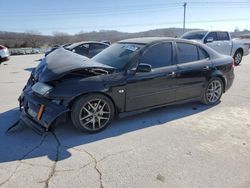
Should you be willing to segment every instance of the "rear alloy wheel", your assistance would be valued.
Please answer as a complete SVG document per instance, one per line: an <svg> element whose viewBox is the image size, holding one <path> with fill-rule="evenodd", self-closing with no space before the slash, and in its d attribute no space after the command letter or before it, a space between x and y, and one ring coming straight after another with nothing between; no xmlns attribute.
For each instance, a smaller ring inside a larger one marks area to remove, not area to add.
<svg viewBox="0 0 250 188"><path fill-rule="evenodd" d="M239 50L237 50L234 56L234 60L235 66L237 66L241 63L242 59L242 55L243 55L241 51Z"/></svg>
<svg viewBox="0 0 250 188"><path fill-rule="evenodd" d="M80 129L79 130L87 132L92 133L98 132L106 128L111 122L114 117L114 107L112 101L107 97L103 95L98 94L95 94L91 95L86 95L77 101L73 107L72 114L71 112L71 117L72 121L76 128Z"/></svg>
<svg viewBox="0 0 250 188"><path fill-rule="evenodd" d="M211 105L218 103L222 95L223 91L223 83L221 79L219 78L214 78L210 80L207 86L203 95L202 101L204 104Z"/></svg>

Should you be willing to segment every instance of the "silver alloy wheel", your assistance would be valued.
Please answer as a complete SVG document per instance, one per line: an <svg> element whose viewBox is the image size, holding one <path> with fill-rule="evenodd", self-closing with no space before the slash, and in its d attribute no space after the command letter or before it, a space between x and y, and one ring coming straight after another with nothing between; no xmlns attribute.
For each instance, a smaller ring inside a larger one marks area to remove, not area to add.
<svg viewBox="0 0 250 188"><path fill-rule="evenodd" d="M235 56L234 60L235 64L235 65L239 65L241 61L242 57L242 55L239 51Z"/></svg>
<svg viewBox="0 0 250 188"><path fill-rule="evenodd" d="M79 116L80 122L82 126L88 130L97 130L103 128L108 122L111 116L111 110L107 102L101 99L93 99L84 104L84 105L81 109Z"/></svg>
<svg viewBox="0 0 250 188"><path fill-rule="evenodd" d="M218 80L214 80L210 82L207 88L206 96L208 101L211 103L215 103L219 100L222 93L222 85L220 81Z"/></svg>

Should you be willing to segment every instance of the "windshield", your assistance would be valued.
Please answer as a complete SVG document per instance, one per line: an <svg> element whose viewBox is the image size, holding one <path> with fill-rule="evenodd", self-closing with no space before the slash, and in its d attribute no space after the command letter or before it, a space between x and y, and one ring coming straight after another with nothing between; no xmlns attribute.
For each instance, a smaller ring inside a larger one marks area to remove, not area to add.
<svg viewBox="0 0 250 188"><path fill-rule="evenodd" d="M117 69L123 69L130 59L136 55L144 46L145 45L140 44L122 43L115 43L98 54L92 58L93 60L103 64L111 66Z"/></svg>
<svg viewBox="0 0 250 188"><path fill-rule="evenodd" d="M196 31L194 32L189 32L183 35L181 38L185 39L198 40L204 39L202 38L206 35L207 31Z"/></svg>

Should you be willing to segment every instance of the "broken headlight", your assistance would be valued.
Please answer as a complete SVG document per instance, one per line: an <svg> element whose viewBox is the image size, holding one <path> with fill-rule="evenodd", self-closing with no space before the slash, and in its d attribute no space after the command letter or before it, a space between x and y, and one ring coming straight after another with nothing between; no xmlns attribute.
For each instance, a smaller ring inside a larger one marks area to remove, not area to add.
<svg viewBox="0 0 250 188"><path fill-rule="evenodd" d="M53 87L47 84L39 82L35 83L32 87L32 90L37 93L41 95L46 96L53 88Z"/></svg>

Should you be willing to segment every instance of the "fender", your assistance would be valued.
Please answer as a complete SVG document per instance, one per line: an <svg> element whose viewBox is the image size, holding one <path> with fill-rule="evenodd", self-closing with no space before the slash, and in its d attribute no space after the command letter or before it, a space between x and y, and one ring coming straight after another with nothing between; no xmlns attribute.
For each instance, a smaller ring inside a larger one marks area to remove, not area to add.
<svg viewBox="0 0 250 188"><path fill-rule="evenodd" d="M242 57L244 55L244 51L243 48L239 47L236 49L232 50L231 56L234 57L235 54L238 50L242 52Z"/></svg>
<svg viewBox="0 0 250 188"><path fill-rule="evenodd" d="M223 74L220 70L216 69L217 70L213 71L210 77L210 79L213 78L218 77L222 79L220 80L222 80L224 85L223 92L225 92L225 87L227 83L227 79L226 78L224 74L223 76Z"/></svg>
<svg viewBox="0 0 250 188"><path fill-rule="evenodd" d="M77 78L67 79L69 80L63 80L63 82L56 84L56 86L47 97L51 99L58 99L58 100L62 99L66 100L64 102L65 105L71 107L72 103L78 98L86 94L93 93L101 93L111 98L118 112L123 112L125 108L125 92L120 92L125 90L126 81L125 83L125 77L123 73L114 73L116 74L105 75L105 79L102 75L98 76L94 76L86 78L81 79Z"/></svg>

